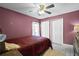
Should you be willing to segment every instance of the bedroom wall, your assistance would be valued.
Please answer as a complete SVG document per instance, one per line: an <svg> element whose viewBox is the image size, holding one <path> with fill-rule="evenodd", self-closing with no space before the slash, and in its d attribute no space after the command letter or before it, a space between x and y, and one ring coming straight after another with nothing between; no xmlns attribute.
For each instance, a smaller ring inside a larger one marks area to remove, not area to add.
<svg viewBox="0 0 79 59"><path fill-rule="evenodd" d="M79 11L75 11L75 12L68 13L63 15L64 23L64 43L71 44L73 44L74 36L75 36L74 33L75 35L74 29L74 25L78 23L79 25Z"/></svg>
<svg viewBox="0 0 79 59"><path fill-rule="evenodd" d="M25 36L32 35L32 22L35 21L39 22L40 21L35 18L25 15L19 13L11 10L0 7L0 26L2 29L3 33L5 33L6 34L8 39L17 37L21 37Z"/></svg>
<svg viewBox="0 0 79 59"><path fill-rule="evenodd" d="M65 44L73 44L74 36L75 32L74 31L74 24L78 23L79 25L79 11L76 11L72 12L60 15L56 16L48 17L50 18L41 19L41 21L51 20L55 20L54 19L63 17L64 22L63 25L64 26L63 29L64 29L63 32L64 35L62 36L64 37L63 40Z"/></svg>

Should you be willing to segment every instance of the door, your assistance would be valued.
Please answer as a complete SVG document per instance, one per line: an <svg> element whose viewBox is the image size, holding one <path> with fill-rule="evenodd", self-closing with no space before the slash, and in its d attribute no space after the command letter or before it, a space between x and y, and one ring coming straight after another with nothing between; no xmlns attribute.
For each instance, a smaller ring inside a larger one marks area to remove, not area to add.
<svg viewBox="0 0 79 59"><path fill-rule="evenodd" d="M51 33L51 38L52 42L59 44L63 44L63 18L59 18L61 19L57 19L53 21L54 20L50 20L50 26L51 32L50 35Z"/></svg>

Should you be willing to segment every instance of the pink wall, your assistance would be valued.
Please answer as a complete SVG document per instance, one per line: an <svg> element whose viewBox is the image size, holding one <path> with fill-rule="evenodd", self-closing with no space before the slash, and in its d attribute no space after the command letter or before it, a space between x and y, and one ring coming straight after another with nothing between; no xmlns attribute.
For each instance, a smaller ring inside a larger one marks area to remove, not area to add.
<svg viewBox="0 0 79 59"><path fill-rule="evenodd" d="M75 11L75 12L68 13L63 15L64 23L64 43L73 44L74 36L75 36L74 33L75 33L74 30L74 24L79 23L79 11Z"/></svg>
<svg viewBox="0 0 79 59"><path fill-rule="evenodd" d="M23 36L33 35L32 34L32 21L40 21L38 19L25 15L12 11L4 8L0 8L0 26L5 34L7 34L7 38L24 37ZM73 11L75 12L68 13L61 15L49 17L50 18L41 19L41 21L43 21L51 19L53 20L54 18L58 18L63 17L64 21L64 43L68 44L72 44L74 39L74 34L73 29L74 31L74 25L75 23L79 23L79 11Z"/></svg>
<svg viewBox="0 0 79 59"><path fill-rule="evenodd" d="M18 13L14 11L3 8L0 7L0 26L2 29L4 34L5 33L7 36L7 38L11 38L20 37L31 35L32 35L32 22L35 21L39 21L37 19L29 16Z"/></svg>
<svg viewBox="0 0 79 59"><path fill-rule="evenodd" d="M63 28L64 30L63 34L65 34L63 36L65 37L63 39L64 43L69 44L73 44L74 36L74 30L73 32L74 28L74 24L77 23L79 23L79 11L75 11L73 12L72 12L60 15L56 16L48 17L50 18L41 19L41 21L45 21L50 19L51 20L58 18L63 17L64 23L63 27L64 26Z"/></svg>

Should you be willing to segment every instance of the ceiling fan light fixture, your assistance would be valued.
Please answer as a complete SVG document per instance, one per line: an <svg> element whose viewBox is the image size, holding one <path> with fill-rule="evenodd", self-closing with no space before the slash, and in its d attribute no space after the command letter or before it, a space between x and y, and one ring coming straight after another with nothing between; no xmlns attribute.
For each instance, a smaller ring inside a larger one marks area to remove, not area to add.
<svg viewBox="0 0 79 59"><path fill-rule="evenodd" d="M45 4L41 4L40 7L40 11L45 10L46 10L46 8Z"/></svg>
<svg viewBox="0 0 79 59"><path fill-rule="evenodd" d="M40 4L39 7L40 5L39 12L40 15L46 13L44 12L46 9L46 5L44 4Z"/></svg>
<svg viewBox="0 0 79 59"><path fill-rule="evenodd" d="M46 13L43 11L39 11L39 13L40 15Z"/></svg>
<svg viewBox="0 0 79 59"><path fill-rule="evenodd" d="M46 9L50 9L50 8L54 7L54 4L53 4L46 6L46 4L40 4L39 6L39 10L38 11L39 15L41 15L45 13L50 14L52 13Z"/></svg>

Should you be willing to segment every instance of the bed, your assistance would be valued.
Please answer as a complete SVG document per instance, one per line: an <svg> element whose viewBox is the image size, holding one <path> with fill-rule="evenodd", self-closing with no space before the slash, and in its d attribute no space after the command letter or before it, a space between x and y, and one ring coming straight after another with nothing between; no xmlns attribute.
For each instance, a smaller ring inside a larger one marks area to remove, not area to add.
<svg viewBox="0 0 79 59"><path fill-rule="evenodd" d="M44 53L50 46L52 49L51 42L48 38L35 36L26 36L24 37L11 39L7 39L6 42L11 43L13 43L21 46L22 47L18 48L18 51L24 56L29 56L42 55L40 54Z"/></svg>

